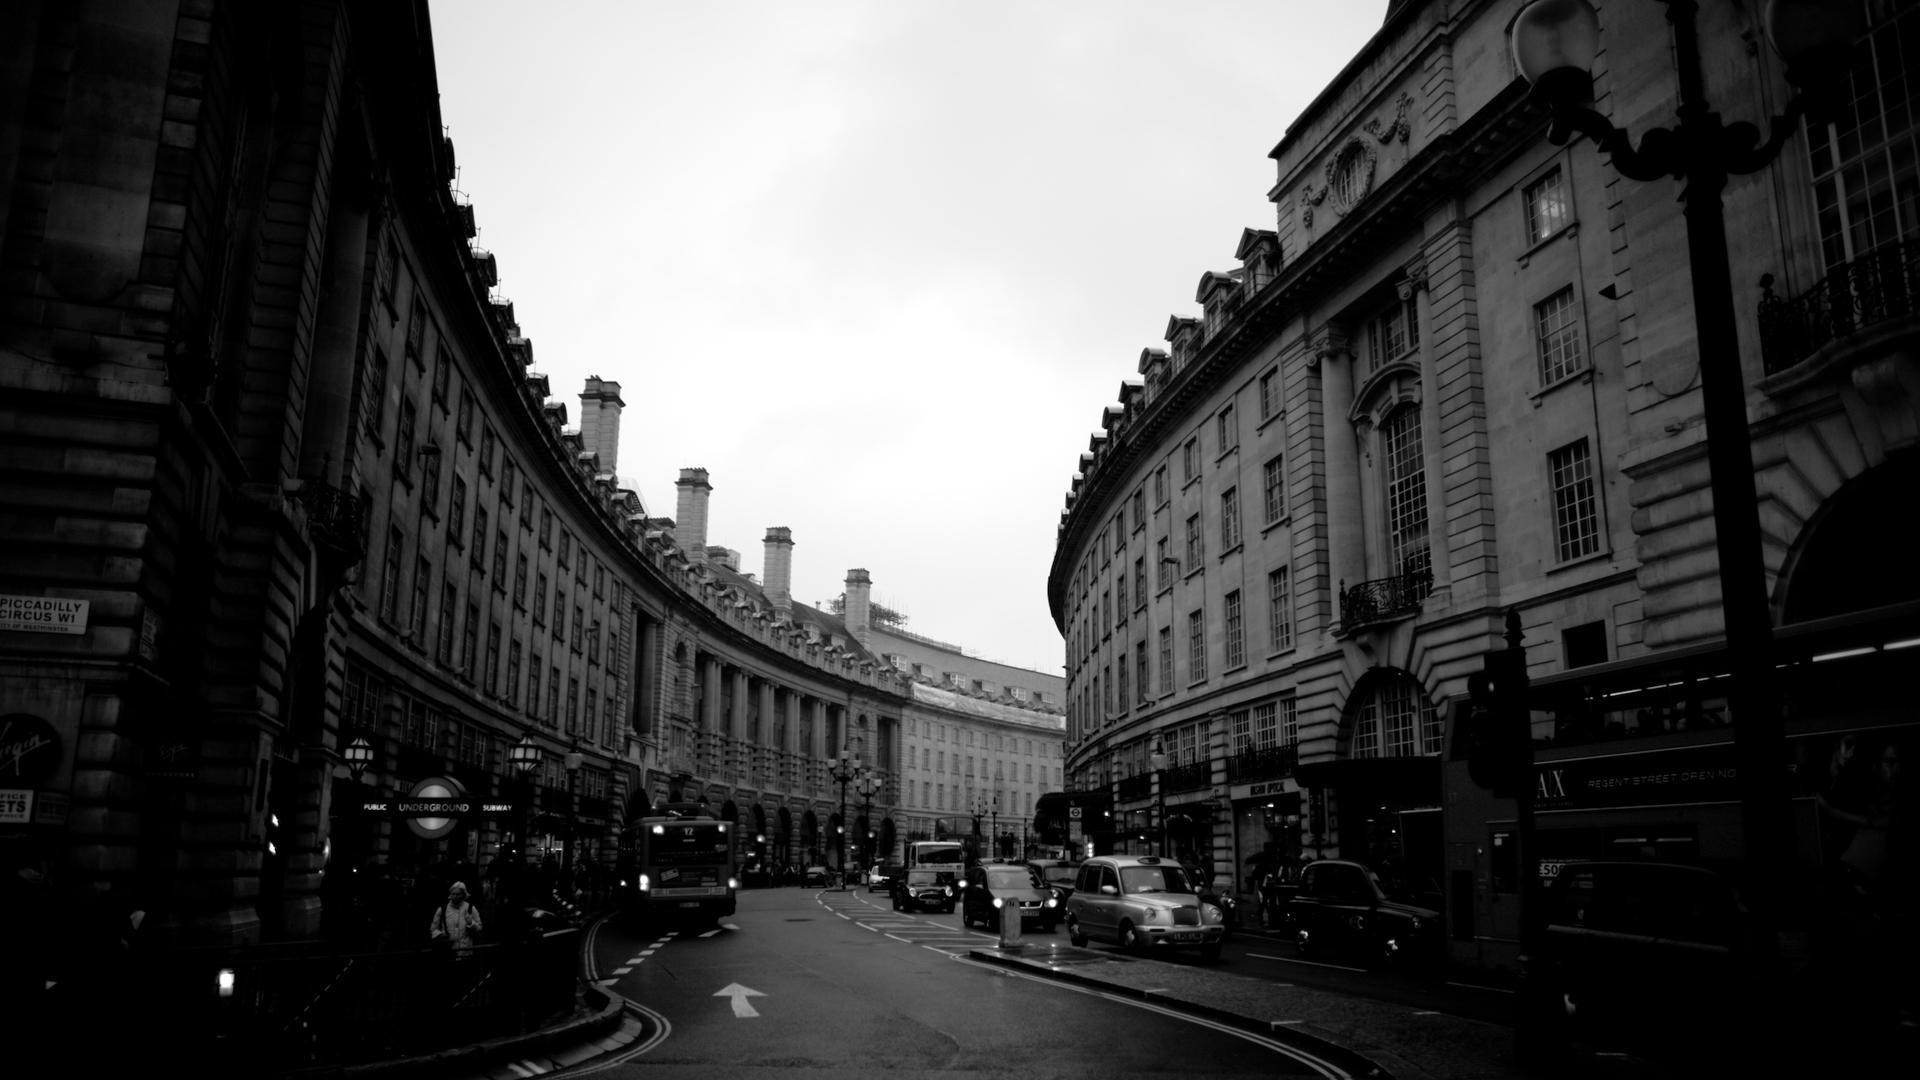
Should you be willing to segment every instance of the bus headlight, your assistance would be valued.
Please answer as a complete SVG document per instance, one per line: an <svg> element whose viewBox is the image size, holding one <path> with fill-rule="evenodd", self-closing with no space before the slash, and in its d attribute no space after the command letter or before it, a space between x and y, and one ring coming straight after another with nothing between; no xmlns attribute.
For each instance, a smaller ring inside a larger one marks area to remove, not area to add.
<svg viewBox="0 0 1920 1080"><path fill-rule="evenodd" d="M730 876L727 881L728 888L736 890L740 887L739 884L738 878Z"/></svg>

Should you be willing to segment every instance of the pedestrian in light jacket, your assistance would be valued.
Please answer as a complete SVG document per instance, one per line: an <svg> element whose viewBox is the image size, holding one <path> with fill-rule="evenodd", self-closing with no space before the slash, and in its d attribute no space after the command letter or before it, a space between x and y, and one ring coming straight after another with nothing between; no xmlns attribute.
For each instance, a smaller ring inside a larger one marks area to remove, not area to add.
<svg viewBox="0 0 1920 1080"><path fill-rule="evenodd" d="M442 938L448 942L455 958L463 958L470 955L482 931L482 921L478 908L468 900L467 889L463 882L455 881L450 888L447 902L436 909L430 927L430 935L437 948Z"/></svg>

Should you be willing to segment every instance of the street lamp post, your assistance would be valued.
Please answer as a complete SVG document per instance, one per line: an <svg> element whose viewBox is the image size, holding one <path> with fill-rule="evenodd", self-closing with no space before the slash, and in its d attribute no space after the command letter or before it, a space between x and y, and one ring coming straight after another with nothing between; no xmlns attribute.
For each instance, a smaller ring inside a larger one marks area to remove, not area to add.
<svg viewBox="0 0 1920 1080"><path fill-rule="evenodd" d="M1150 764L1154 772L1156 820L1159 830L1158 854L1163 857L1167 855L1167 827L1165 806L1164 773L1170 758L1164 751L1161 743L1156 739L1150 753Z"/></svg>
<svg viewBox="0 0 1920 1080"><path fill-rule="evenodd" d="M856 791L861 795L862 801L864 827L862 865L871 865L875 860L873 856L873 828L871 819L872 798L879 785L879 780L870 767L862 770L855 784Z"/></svg>
<svg viewBox="0 0 1920 1080"><path fill-rule="evenodd" d="M1785 915L1778 859L1792 844L1784 721L1772 690L1772 632L1743 376L1741 370L1722 194L1731 175L1755 172L1773 163L1803 113L1820 119L1844 81L1850 49L1862 33L1859 3L1823 4L1816 0L1772 0L1766 9L1767 38L1787 62L1787 77L1800 91L1771 122L1765 142L1751 122L1724 123L1705 102L1695 0L1665 0L1680 94L1675 128L1646 131L1636 148L1629 135L1593 109L1591 66L1599 50L1599 16L1585 0L1536 0L1519 13L1511 30L1514 58L1538 98L1552 110L1548 141L1563 146L1575 131L1592 139L1622 176L1644 182L1668 176L1681 180L1716 547L1730 676L1728 690L1746 863L1767 950L1777 949Z"/></svg>
<svg viewBox="0 0 1920 1080"><path fill-rule="evenodd" d="M850 753L844 748L829 768L830 775L840 786L839 840L838 844L839 868L842 873L843 886L847 860L847 831L845 819L847 800L847 784L862 770L860 755Z"/></svg>
<svg viewBox="0 0 1920 1080"><path fill-rule="evenodd" d="M523 877L526 870L525 861L530 840L532 803L534 790L532 775L542 761L542 752L529 734L523 734L523 738L508 750L508 760L520 776L524 791L519 810L520 827L519 848L515 863L510 867L516 900L524 900Z"/></svg>

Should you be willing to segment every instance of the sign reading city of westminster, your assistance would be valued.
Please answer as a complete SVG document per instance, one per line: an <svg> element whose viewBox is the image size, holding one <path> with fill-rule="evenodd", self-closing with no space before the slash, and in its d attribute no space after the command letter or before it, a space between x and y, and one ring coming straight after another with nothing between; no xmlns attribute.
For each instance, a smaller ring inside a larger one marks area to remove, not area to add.
<svg viewBox="0 0 1920 1080"><path fill-rule="evenodd" d="M10 595L0 594L0 631L11 631L79 635L85 632L90 605L89 600L54 597Z"/></svg>

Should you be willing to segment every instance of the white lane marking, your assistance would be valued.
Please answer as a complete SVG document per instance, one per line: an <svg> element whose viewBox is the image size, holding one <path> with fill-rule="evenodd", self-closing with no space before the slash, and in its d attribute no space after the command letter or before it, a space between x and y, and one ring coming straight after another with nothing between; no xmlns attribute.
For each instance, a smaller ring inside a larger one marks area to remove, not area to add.
<svg viewBox="0 0 1920 1080"><path fill-rule="evenodd" d="M743 986L737 983L732 983L717 992L712 996L730 997L733 1013L738 1018L748 1018L760 1016L758 1012L752 1007L746 998L765 996L763 993Z"/></svg>
<svg viewBox="0 0 1920 1080"><path fill-rule="evenodd" d="M1466 983L1462 982L1448 981L1445 985L1452 987L1508 994L1515 994L1515 990L1511 988Z"/></svg>
<svg viewBox="0 0 1920 1080"><path fill-rule="evenodd" d="M1419 1016L1442 1015L1439 1011L1431 1010L1416 1010L1412 1015Z"/></svg>
<svg viewBox="0 0 1920 1080"><path fill-rule="evenodd" d="M613 975L617 977L626 975L632 971L635 964L630 964L613 969Z"/></svg>
<svg viewBox="0 0 1920 1080"><path fill-rule="evenodd" d="M508 1068L514 1071L518 1076L525 1077L537 1076L549 1071L547 1066L528 1060L510 1063Z"/></svg>
<svg viewBox="0 0 1920 1080"><path fill-rule="evenodd" d="M1263 954L1248 952L1247 956L1254 958L1266 959L1309 966L1360 973L1366 973L1367 969L1357 967L1305 960L1289 957L1267 954Z"/></svg>

